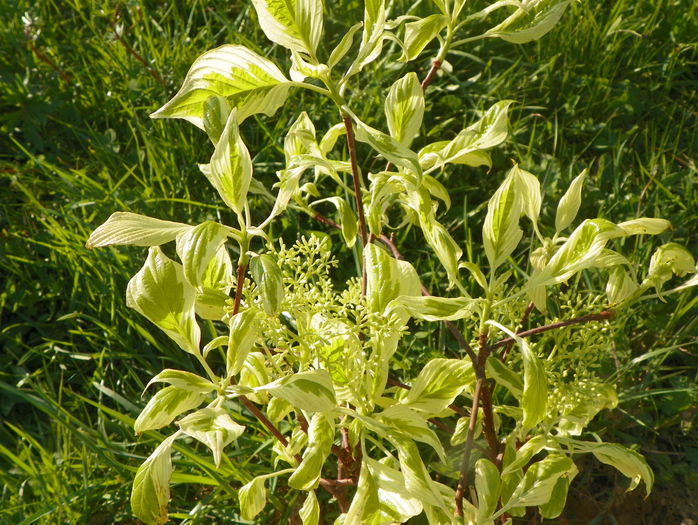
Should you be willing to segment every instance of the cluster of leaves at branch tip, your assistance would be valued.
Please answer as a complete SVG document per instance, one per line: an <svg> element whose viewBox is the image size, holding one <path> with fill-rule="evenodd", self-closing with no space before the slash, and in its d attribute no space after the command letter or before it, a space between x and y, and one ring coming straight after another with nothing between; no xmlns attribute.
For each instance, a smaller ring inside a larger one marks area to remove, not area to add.
<svg viewBox="0 0 698 525"><path fill-rule="evenodd" d="M576 222L587 171L574 179L556 207L554 228L540 223L543 194L538 178L515 163L487 203L482 230L482 265L463 259L463 250L441 219L450 206L449 175L460 165L493 168L489 151L507 139L509 100L497 102L450 140L430 142L420 134L425 116L425 93L416 73L408 72L386 90L384 130L366 123L350 104L379 56L407 64L437 49L434 64L444 64L449 51L477 39L498 38L518 45L543 37L560 19L572 0L510 0L493 2L481 11L467 14L465 0L433 0L434 12L424 17L393 15L384 0L366 0L363 19L349 28L332 49L325 46L322 0L252 0L260 26L270 41L289 50L291 67L287 75L279 65L242 45L225 45L202 54L191 67L178 93L151 117L185 119L205 132L214 146L210 161L199 168L230 212L234 226L212 221L190 225L119 211L93 232L86 246L132 245L149 247L146 263L126 287L127 302L192 357L199 373L167 368L149 382L166 384L153 395L134 424L137 434L177 427L139 467L132 486L132 511L145 523L166 523L174 441L185 437L209 448L213 458L210 469L227 469L226 449L248 432L272 432L276 445L260 451L276 469L255 477L245 471L238 493L242 519L253 520L267 507L267 480L274 478L301 494L298 516L305 525L318 524L321 511L343 525L400 523L422 513L430 523L490 524L503 515L522 516L528 507L537 507L542 517L553 518L563 511L578 454L590 453L631 479L631 490L642 480L649 493L654 477L642 456L622 445L583 440L585 428L601 410L618 404L614 386L592 376L579 385L556 373L553 355L574 355L560 347L546 357L534 341L518 336L516 322L529 299L545 317L549 291L589 268L608 272L607 307L618 308L698 284L694 258L682 247L671 242L656 249L645 272L613 247L614 240L637 235L659 235L671 228L667 220L640 217L616 224L603 217ZM337 105L337 123L320 135L308 113L300 113L283 140L284 166L272 188L255 178L253 162L240 130L252 115L272 115L300 88ZM482 363L461 336L467 358L430 358L415 376L407 377L408 392L392 386L389 379L411 321L457 323L469 333L509 339L515 350L507 361L481 347ZM333 254L331 237L305 236L289 247L273 242L268 226L289 209L313 217L332 211L344 245L357 254L361 268L342 290L336 290L330 273L339 262ZM395 248L382 232L409 224L422 231L426 246L444 270L451 296L422 296L417 269L385 247ZM350 152L354 152L353 135L389 165L365 176L336 143L346 134ZM323 476L332 474L340 458L351 477L339 480L352 488L328 502ZM269 202L267 218L257 221L249 209L251 193ZM472 21L491 21L490 30L459 40L460 31ZM489 440L489 454L470 456L471 443L484 434ZM202 347L201 320L213 321L219 333ZM483 376L497 389L487 404L478 397ZM240 406L253 410L259 424L240 424ZM531 225L533 243L522 247L522 216ZM469 474L477 498L458 500ZM662 291L667 281L692 273L692 277L672 290ZM446 444L435 428L456 424L453 436ZM455 421L453 404L479 409ZM463 450L463 468L449 467L450 456ZM160 247L173 241L178 260L170 259ZM522 250L529 249L529 273L521 270ZM372 237L355 242L367 230ZM402 213L400 225L389 221Z"/></svg>

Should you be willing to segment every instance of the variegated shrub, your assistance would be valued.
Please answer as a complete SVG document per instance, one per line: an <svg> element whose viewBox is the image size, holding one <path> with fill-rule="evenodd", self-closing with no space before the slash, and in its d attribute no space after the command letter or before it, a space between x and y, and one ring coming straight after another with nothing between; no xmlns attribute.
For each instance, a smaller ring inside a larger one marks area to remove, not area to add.
<svg viewBox="0 0 698 525"><path fill-rule="evenodd" d="M501 0L476 13L466 13L466 0L432 0L434 12L426 17L394 16L384 0L365 0L364 18L326 49L321 0L252 0L262 29L271 42L290 50L290 71L242 45L226 45L205 53L194 62L177 94L151 117L185 119L206 132L214 147L209 163L198 166L230 211L231 225L211 221L190 225L123 212L114 213L88 240L89 247L125 244L150 247L144 267L128 282L127 302L193 357L201 374L166 368L149 382L166 384L152 396L135 423L136 433L177 427L139 468L133 483L132 510L145 523L167 522L172 449L179 437L199 441L211 450L214 469L230 463L225 448L253 429L240 423L255 418L257 432L268 433L275 446L260 449L274 468L257 476L248 473L237 487L241 518L251 521L265 510L268 481L298 495L289 511L296 523L314 524L331 520L343 525L400 523L423 513L429 523L502 524L534 506L547 519L562 513L578 455L591 453L650 492L654 476L641 455L621 445L584 438L584 429L600 410L617 405L614 386L598 380L571 382L556 376L555 358L580 341L567 337L551 350L538 347L534 337L569 325L574 330L611 319L616 310L657 295L673 276L695 275L675 290L698 284L693 257L672 242L657 249L644 273L613 247L627 236L660 234L671 226L664 219L640 218L616 224L600 217L576 222L586 173L578 176L558 203L554 227L539 223L543 192L536 176L514 164L488 203L482 229L482 266L464 258L463 250L444 223L437 203L451 204L445 176L453 166L492 167L488 151L507 139L509 99L496 103L450 140L430 142L422 136L426 91L450 51L476 39L499 38L518 45L543 37L561 17L572 0ZM275 113L296 91L305 89L336 104L337 124L319 133L308 113L300 113L283 140L284 166L272 188L259 180L239 126L254 126L249 116ZM522 331L517 321L537 308L543 320L551 291L590 267L608 272L607 300L595 313ZM385 124L381 130L367 124L351 105L377 58L386 56L407 65L438 42L438 51L423 81L409 71L385 91ZM406 385L395 379L394 359L414 320L443 323L462 349L461 358L433 357ZM289 247L272 241L268 229L281 213L306 213L321 225L340 230L345 243L356 255L358 274L337 290L331 275L338 262L324 239L308 235ZM428 295L414 266L402 258L387 230L400 213L404 223L419 229L430 252L446 274L448 298ZM357 157L356 140L383 158L380 169L368 172ZM248 199L251 192L270 202L267 218L254 222ZM521 269L523 227L532 231L527 269ZM463 27L496 19L485 33L463 37ZM319 205L337 210L336 222L316 212ZM178 260L170 259L159 246L173 242ZM219 331L213 338L202 335L203 322Z"/></svg>

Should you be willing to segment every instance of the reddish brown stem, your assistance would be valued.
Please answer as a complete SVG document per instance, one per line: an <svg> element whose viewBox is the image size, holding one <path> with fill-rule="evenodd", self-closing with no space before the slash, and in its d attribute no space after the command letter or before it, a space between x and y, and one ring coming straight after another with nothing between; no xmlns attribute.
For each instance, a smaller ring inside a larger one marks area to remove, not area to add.
<svg viewBox="0 0 698 525"><path fill-rule="evenodd" d="M112 27L115 37L128 53L144 66L146 70L155 80L163 86L166 87L166 83L162 78L147 62L143 57L124 40L117 29L116 24L120 15L119 6L115 11Z"/></svg>
<svg viewBox="0 0 698 525"><path fill-rule="evenodd" d="M426 89L431 83L436 74L440 68L443 63L439 60L434 60L429 71L424 79L421 84L423 91L426 91Z"/></svg>
<svg viewBox="0 0 698 525"><path fill-rule="evenodd" d="M611 319L615 314L615 312L611 310L607 310L600 312L583 316L538 327L517 333L517 336L523 338L543 333L560 328L573 325L581 324L589 322L606 320ZM505 346L513 342L514 338L506 338L495 343L489 346L489 350L493 350Z"/></svg>
<svg viewBox="0 0 698 525"><path fill-rule="evenodd" d="M238 264L237 271L237 277L235 295L232 316L236 315L239 311L240 303L241 301L245 275L247 266L243 264Z"/></svg>
<svg viewBox="0 0 698 525"><path fill-rule="evenodd" d="M50 66L60 77L63 80L68 83L72 83L72 78L68 75L53 62L49 57L44 54L30 41L29 46L32 52L36 55L38 59Z"/></svg>

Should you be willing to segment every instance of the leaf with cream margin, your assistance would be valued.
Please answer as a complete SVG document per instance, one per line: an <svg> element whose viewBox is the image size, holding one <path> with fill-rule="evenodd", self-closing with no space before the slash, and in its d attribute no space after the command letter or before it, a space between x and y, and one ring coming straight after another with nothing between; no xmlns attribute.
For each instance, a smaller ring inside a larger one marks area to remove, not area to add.
<svg viewBox="0 0 698 525"><path fill-rule="evenodd" d="M177 236L190 230L193 226L181 223L162 220L129 212L115 212L100 226L92 232L86 244L89 249L113 245L158 246L174 240Z"/></svg>
<svg viewBox="0 0 698 525"><path fill-rule="evenodd" d="M294 51L305 53L314 57L322 34L323 26L323 4L321 0L251 0L258 16L259 24L267 37L273 42Z"/></svg>
<svg viewBox="0 0 698 525"><path fill-rule="evenodd" d="M201 334L195 318L195 288L185 279L182 266L168 258L158 247L151 247L146 262L139 272L129 281L126 293L126 304L143 315L160 328L184 350L190 353L198 354Z"/></svg>
<svg viewBox="0 0 698 525"><path fill-rule="evenodd" d="M131 510L137 518L148 524L165 524L168 520L167 508L170 497L169 485L172 474L171 451L172 444L178 436L178 432L163 441L138 469L134 478L131 495Z"/></svg>
<svg viewBox="0 0 698 525"><path fill-rule="evenodd" d="M220 407L210 407L201 409L181 419L177 424L182 432L196 439L211 449L216 467L220 467L223 451L226 446L243 434L245 427L232 420L226 410Z"/></svg>
<svg viewBox="0 0 698 525"><path fill-rule="evenodd" d="M244 46L236 45L224 45L207 52L196 59L187 74L181 88L173 98L157 111L151 114L151 118L182 118L205 130L203 121L206 102L210 96L220 96L226 99L231 108L238 108L237 121L242 122L246 117L258 113L272 115L284 103L289 89L288 80L275 64Z"/></svg>
<svg viewBox="0 0 698 525"><path fill-rule="evenodd" d="M400 143L408 147L412 141L419 133L425 109L424 94L416 74L411 72L395 82L392 86L385 101L385 111L390 135Z"/></svg>

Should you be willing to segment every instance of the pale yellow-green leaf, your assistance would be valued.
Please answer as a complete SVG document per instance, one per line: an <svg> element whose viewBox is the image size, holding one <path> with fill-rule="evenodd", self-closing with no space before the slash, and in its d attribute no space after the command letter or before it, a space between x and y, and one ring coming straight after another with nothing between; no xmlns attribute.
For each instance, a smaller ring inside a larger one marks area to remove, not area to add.
<svg viewBox="0 0 698 525"><path fill-rule="evenodd" d="M521 44L537 40L549 32L558 22L572 0L530 0L524 2L516 12L496 27L484 33L489 36L501 38L506 41L517 44Z"/></svg>
<svg viewBox="0 0 698 525"><path fill-rule="evenodd" d="M626 235L657 235L671 228L671 223L665 219L657 218L649 218L644 217L635 219L619 223L618 226L625 231Z"/></svg>
<svg viewBox="0 0 698 525"><path fill-rule="evenodd" d="M226 410L221 407L214 408L203 408L183 418L177 423L182 432L196 439L211 449L216 467L220 466L223 450L228 444L236 440L245 431L245 426L240 425L233 421Z"/></svg>
<svg viewBox="0 0 698 525"><path fill-rule="evenodd" d="M147 260L143 267L128 283L126 295L126 304L143 315L160 328L184 350L191 353L199 352L200 329L195 319L195 289L184 277L182 266L171 260L157 247L150 247Z"/></svg>
<svg viewBox="0 0 698 525"><path fill-rule="evenodd" d="M404 50L403 61L409 61L415 59L431 41L435 39L448 23L448 18L441 14L433 14L419 20L405 24Z"/></svg>
<svg viewBox="0 0 698 525"><path fill-rule="evenodd" d="M313 490L317 488L321 475L323 466L330 452L334 441L335 427L333 418L317 411L311 418L308 430L308 442L300 464L288 480L289 486L297 490Z"/></svg>
<svg viewBox="0 0 698 525"><path fill-rule="evenodd" d="M177 236L191 229L192 226L180 223L162 220L128 212L116 212L109 217L106 222L93 231L86 244L88 249L113 245L158 246L174 240Z"/></svg>
<svg viewBox="0 0 698 525"><path fill-rule="evenodd" d="M576 217L581 203L581 194L585 178L588 170L584 169L571 183L566 192L560 200L557 209L555 222L557 234L569 226Z"/></svg>
<svg viewBox="0 0 698 525"><path fill-rule="evenodd" d="M419 133L424 113L425 104L424 99L424 94L416 74L412 72L397 80L392 86L385 101L385 111L390 135L403 145L408 146Z"/></svg>
<svg viewBox="0 0 698 525"><path fill-rule="evenodd" d="M483 524L487 522L489 517L495 512L500 495L501 488L500 475L496 466L489 460L485 458L480 458L475 465L475 487L478 498L478 503L477 522Z"/></svg>
<svg viewBox="0 0 698 525"><path fill-rule="evenodd" d="M521 194L518 189L515 177L511 170L503 183L488 202L488 208L483 227L483 241L486 255L493 272L516 248L523 234L519 224L523 204Z"/></svg>
<svg viewBox="0 0 698 525"><path fill-rule="evenodd" d="M322 34L323 26L323 4L321 0L251 0L254 6L258 16L260 26L265 34L271 41L294 51L301 52L314 56Z"/></svg>
<svg viewBox="0 0 698 525"><path fill-rule="evenodd" d="M266 505L266 496L267 496L264 477L259 476L254 479L239 489L238 494L242 518L248 520L252 520L263 510Z"/></svg>
<svg viewBox="0 0 698 525"><path fill-rule="evenodd" d="M176 433L163 441L138 469L134 478L131 495L131 510L136 517L145 523L157 525L166 523L168 519L167 508L170 496L169 482L172 475L171 452L171 445L177 437Z"/></svg>
<svg viewBox="0 0 698 525"><path fill-rule="evenodd" d="M263 309L270 316L277 315L283 303L285 296L285 291L283 285L283 275L275 259L270 254L262 254L252 258L250 262L250 272L257 286L261 296Z"/></svg>
<svg viewBox="0 0 698 525"><path fill-rule="evenodd" d="M260 312L253 307L251 307L237 313L230 319L229 326L229 334L228 349L226 355L226 367L228 377L232 377L240 372L247 358L250 351L255 345L259 332L259 322L258 320Z"/></svg>
<svg viewBox="0 0 698 525"><path fill-rule="evenodd" d="M314 491L309 491L303 504L299 510L299 514L303 525L318 525L320 516L320 507Z"/></svg>
<svg viewBox="0 0 698 525"><path fill-rule="evenodd" d="M212 96L220 96L226 99L231 108L238 108L238 122L255 113L273 114L284 102L289 88L288 80L275 64L245 47L238 45L224 45L205 53L196 59L187 74L182 86L176 95L160 109L151 114L151 118L182 118L202 129L206 102Z"/></svg>
<svg viewBox="0 0 698 525"><path fill-rule="evenodd" d="M330 69L334 68L338 64L351 48L355 33L362 28L363 24L364 23L358 22L351 27L344 35L339 43L330 54L327 64Z"/></svg>
<svg viewBox="0 0 698 525"><path fill-rule="evenodd" d="M204 285L203 278L210 264L222 247L227 237L227 229L221 224L211 221L206 221L189 230L177 237L176 248L177 254L182 262L184 276L191 285L198 288Z"/></svg>
<svg viewBox="0 0 698 525"><path fill-rule="evenodd" d="M157 392L150 400L146 406L141 412L134 423L134 429L137 434L150 430L157 430L168 425L177 417L183 413L199 406L206 397L198 391L187 390L181 389L175 386L168 386Z"/></svg>
<svg viewBox="0 0 698 525"><path fill-rule="evenodd" d="M240 135L238 125L238 110L232 109L220 138L216 145L207 170L202 170L223 200L234 212L241 213L247 200L247 196L253 171L251 157Z"/></svg>
<svg viewBox="0 0 698 525"><path fill-rule="evenodd" d="M426 413L430 416L439 414L452 403L461 392L474 384L475 380L474 372L470 363L464 360L456 359L446 359L436 358L429 361L420 372L406 396L401 399L400 403L412 409Z"/></svg>

